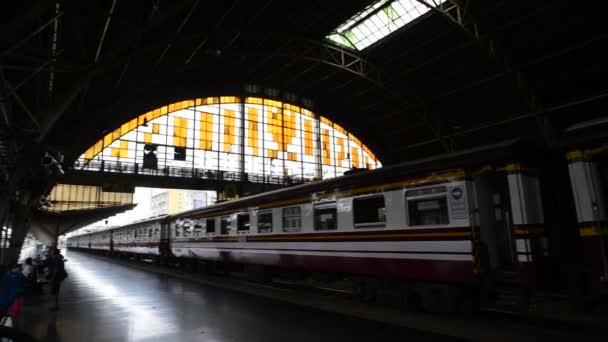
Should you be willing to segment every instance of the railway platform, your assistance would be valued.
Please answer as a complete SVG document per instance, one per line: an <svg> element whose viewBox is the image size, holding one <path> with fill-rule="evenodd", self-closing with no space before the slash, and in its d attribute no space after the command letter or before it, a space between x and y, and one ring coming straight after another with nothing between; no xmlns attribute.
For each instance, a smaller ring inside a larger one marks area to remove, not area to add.
<svg viewBox="0 0 608 342"><path fill-rule="evenodd" d="M214 277L204 277L146 264L119 260L72 251L66 251L68 276L60 293L60 311L50 312L51 301L48 294L26 298L23 315L18 323L25 331L40 341L231 341L404 341L456 341L460 340L525 341L564 341L584 337L587 341L603 340L596 330L582 331L550 326L542 326L484 315L477 317L461 317L402 312L398 310L345 299L339 296L322 295L283 288L243 283Z"/></svg>

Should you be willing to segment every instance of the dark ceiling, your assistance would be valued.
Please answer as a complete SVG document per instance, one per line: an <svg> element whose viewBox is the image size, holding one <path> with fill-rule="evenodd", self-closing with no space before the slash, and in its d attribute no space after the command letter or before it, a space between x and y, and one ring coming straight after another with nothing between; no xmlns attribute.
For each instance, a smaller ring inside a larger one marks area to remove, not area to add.
<svg viewBox="0 0 608 342"><path fill-rule="evenodd" d="M260 1L134 0L68 1L12 1L13 8L0 12L0 95L8 122L0 120L5 135L23 142L36 141L64 153L71 161L105 133L135 115L177 100L214 95L242 94L248 83L282 90L312 101L312 109L346 127L373 149L384 164L475 146L518 136L533 136L552 144L570 124L605 115L608 102L608 61L606 13L600 1L451 1L408 25L389 38L359 53L338 48L323 39L329 32L372 1Z"/></svg>

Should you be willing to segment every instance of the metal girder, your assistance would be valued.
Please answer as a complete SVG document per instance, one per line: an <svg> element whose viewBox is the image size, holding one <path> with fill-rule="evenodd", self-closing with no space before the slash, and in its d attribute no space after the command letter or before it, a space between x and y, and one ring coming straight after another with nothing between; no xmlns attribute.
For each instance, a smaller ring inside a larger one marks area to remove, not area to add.
<svg viewBox="0 0 608 342"><path fill-rule="evenodd" d="M535 90L528 80L526 76L522 71L515 68L508 54L501 48L499 43L486 32L481 32L478 22L472 13L471 5L474 0L448 0L443 3L433 0L415 0L433 10L442 14L465 32L471 40L477 42L479 46L485 50L489 58L493 59L497 65L501 66L505 73L512 73L518 90L520 95L529 108L531 112L538 113L542 113L542 104ZM555 144L556 134L548 118L541 115L536 117L538 127L544 140L547 145L551 146Z"/></svg>
<svg viewBox="0 0 608 342"><path fill-rule="evenodd" d="M41 32L47 27L55 22L58 18L62 16L64 12L58 12L55 16L45 23L34 30L30 34L8 48L4 51L0 52L0 58L10 54L17 49L27 42L33 37Z"/></svg>

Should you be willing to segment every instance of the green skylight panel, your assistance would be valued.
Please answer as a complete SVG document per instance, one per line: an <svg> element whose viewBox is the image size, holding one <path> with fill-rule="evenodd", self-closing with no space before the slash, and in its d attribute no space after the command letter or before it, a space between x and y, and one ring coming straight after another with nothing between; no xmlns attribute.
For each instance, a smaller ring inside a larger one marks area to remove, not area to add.
<svg viewBox="0 0 608 342"><path fill-rule="evenodd" d="M430 11L430 8L416 0L380 0L366 7L366 8L348 20L325 38L327 38L341 45L357 50L362 50L382 39L421 16ZM447 0L426 0L426 2L433 6L437 6Z"/></svg>

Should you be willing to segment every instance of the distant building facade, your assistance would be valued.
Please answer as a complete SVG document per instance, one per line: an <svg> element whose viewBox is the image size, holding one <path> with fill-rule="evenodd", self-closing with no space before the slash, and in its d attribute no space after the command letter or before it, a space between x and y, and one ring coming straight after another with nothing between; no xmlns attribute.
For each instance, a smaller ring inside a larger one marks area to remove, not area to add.
<svg viewBox="0 0 608 342"><path fill-rule="evenodd" d="M152 194L151 203L151 212L153 216L178 213L192 209L207 206L216 202L216 193L212 191L184 190L175 189L162 189Z"/></svg>

